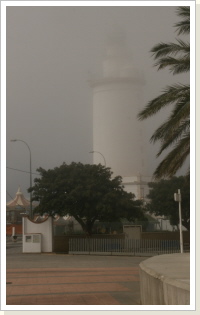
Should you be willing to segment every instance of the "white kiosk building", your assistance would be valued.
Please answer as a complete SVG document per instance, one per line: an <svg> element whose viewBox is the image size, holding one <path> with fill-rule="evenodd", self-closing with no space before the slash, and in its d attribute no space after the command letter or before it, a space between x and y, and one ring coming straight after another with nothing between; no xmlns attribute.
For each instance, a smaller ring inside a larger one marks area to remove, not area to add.
<svg viewBox="0 0 200 315"><path fill-rule="evenodd" d="M141 122L137 120L137 115L141 109L144 84L144 77L138 70L133 67L133 62L131 54L126 44L126 38L120 31L110 37L107 42L106 56L103 61L103 75L100 79L96 79L89 81L93 90L93 164L105 163L107 167L111 167L114 176L120 175L123 179L123 183L125 187L126 191L134 193L137 199L144 199L148 191L148 187L147 183L151 181L151 177L147 175L147 170L145 162L147 158L143 144L143 132Z"/></svg>

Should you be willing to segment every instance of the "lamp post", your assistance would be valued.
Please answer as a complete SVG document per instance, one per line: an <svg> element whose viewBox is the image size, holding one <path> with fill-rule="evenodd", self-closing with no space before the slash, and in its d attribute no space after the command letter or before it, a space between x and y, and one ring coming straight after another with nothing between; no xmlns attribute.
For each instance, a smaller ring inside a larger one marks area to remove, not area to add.
<svg viewBox="0 0 200 315"><path fill-rule="evenodd" d="M88 153L98 153L103 157L104 161L104 164L106 168L106 161L104 156L101 152L97 151L91 151Z"/></svg>
<svg viewBox="0 0 200 315"><path fill-rule="evenodd" d="M178 189L178 193L174 193L174 200L178 202L179 202L179 221L180 237L180 250L182 254L183 252L183 242L182 227L182 221L181 206L181 193L180 189Z"/></svg>
<svg viewBox="0 0 200 315"><path fill-rule="evenodd" d="M11 142L14 142L19 141L24 143L27 147L29 151L30 155L30 188L32 188L32 170L31 155L31 151L29 146L25 141L18 139L12 139ZM32 190L30 193L30 217L32 220Z"/></svg>

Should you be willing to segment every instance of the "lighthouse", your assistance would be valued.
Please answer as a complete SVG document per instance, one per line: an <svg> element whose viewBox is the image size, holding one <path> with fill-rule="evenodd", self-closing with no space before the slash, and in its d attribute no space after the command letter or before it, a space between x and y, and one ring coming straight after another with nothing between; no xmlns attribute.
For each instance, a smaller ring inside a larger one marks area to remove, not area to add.
<svg viewBox="0 0 200 315"><path fill-rule="evenodd" d="M102 65L102 74L100 78L95 78L89 82L92 88L93 98L93 163L106 165L106 167L110 167L114 176L122 175L124 187L126 191L134 193L137 199L144 199L148 189L147 183L149 180L147 173L146 157L145 150L143 143L143 134L142 123L138 121L137 116L142 105L142 99L145 82L142 74L135 67L131 53L126 42L126 38L123 32L118 31L113 33L107 38L105 55Z"/></svg>

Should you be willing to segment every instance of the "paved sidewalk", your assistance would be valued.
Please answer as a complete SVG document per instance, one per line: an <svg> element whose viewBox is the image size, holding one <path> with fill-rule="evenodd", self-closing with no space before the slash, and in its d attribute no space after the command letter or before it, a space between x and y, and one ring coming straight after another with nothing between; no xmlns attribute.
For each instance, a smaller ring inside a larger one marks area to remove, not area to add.
<svg viewBox="0 0 200 315"><path fill-rule="evenodd" d="M22 248L20 243L7 243L7 305L136 305L140 304L139 269L139 263L147 258L142 257L100 256L81 255L47 254L22 254Z"/></svg>

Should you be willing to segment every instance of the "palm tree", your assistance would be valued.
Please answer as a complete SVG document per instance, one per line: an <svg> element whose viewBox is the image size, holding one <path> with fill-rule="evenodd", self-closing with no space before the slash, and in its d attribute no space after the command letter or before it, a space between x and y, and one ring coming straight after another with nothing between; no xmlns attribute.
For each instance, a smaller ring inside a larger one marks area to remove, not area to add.
<svg viewBox="0 0 200 315"><path fill-rule="evenodd" d="M155 131L150 140L152 142L161 141L161 145L157 157L161 155L164 151L173 145L172 149L161 162L156 169L154 173L154 178L159 179L163 177L172 177L181 167L190 153L190 85L176 84L171 86L167 86L163 93L148 103L147 105L138 115L139 120L143 120L155 114L166 106L173 104L174 105L170 115L166 121ZM153 47L151 51L156 61L155 66L157 66L158 70L168 68L174 74L178 74L190 71L190 44L178 39L177 38L175 43L160 43ZM188 34L190 31L190 7L179 7L177 10L177 15L183 19L179 23L175 24L178 34Z"/></svg>

